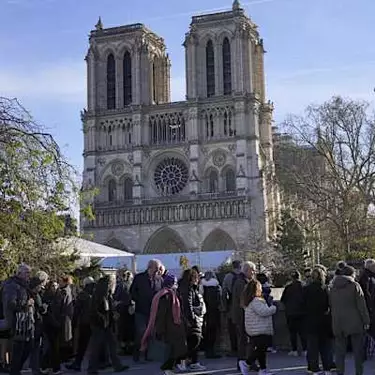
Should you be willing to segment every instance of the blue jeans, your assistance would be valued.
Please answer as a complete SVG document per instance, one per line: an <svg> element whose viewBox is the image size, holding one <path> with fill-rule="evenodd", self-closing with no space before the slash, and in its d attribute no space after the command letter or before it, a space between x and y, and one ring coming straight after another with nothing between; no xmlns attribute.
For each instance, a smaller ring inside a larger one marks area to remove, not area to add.
<svg viewBox="0 0 375 375"><path fill-rule="evenodd" d="M330 371L331 367L333 363L333 355L332 340L325 335L317 334L307 334L307 354L308 370L315 373L319 372L319 354L322 361L323 371Z"/></svg>
<svg viewBox="0 0 375 375"><path fill-rule="evenodd" d="M139 359L139 352L142 338L147 328L149 317L145 315L139 313L135 313L135 351L134 355L135 359Z"/></svg>

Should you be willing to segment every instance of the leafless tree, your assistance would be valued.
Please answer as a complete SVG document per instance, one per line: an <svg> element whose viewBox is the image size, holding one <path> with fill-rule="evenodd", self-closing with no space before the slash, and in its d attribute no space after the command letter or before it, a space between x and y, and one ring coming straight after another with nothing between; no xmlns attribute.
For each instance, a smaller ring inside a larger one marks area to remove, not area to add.
<svg viewBox="0 0 375 375"><path fill-rule="evenodd" d="M323 238L330 237L329 245L346 253L356 249L356 244L362 239L374 236L374 222L371 212L375 203L375 115L370 110L369 103L334 97L321 105L308 106L304 116L289 116L282 126L291 137L277 142L275 150L279 180L285 195L294 197L300 211L308 211L310 226L319 228Z"/></svg>

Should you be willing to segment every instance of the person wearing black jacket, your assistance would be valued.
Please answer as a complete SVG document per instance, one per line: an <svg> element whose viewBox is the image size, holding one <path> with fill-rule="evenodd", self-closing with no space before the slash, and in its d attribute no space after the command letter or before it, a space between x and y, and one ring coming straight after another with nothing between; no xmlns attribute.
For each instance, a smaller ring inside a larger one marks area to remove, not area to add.
<svg viewBox="0 0 375 375"><path fill-rule="evenodd" d="M78 346L76 355L73 363L66 366L67 370L81 371L81 365L85 355L91 336L90 317L92 296L94 291L95 285L95 280L91 277L86 277L83 282L83 290L78 294L74 308L74 314L73 321L76 322L76 328L78 331Z"/></svg>
<svg viewBox="0 0 375 375"><path fill-rule="evenodd" d="M41 342L43 330L43 318L47 312L47 305L42 303L42 299L40 294L42 289L42 285L44 281L37 277L32 277L29 283L29 287L31 295L34 301L34 320L35 324L34 335L33 343L30 358L30 366L32 370L32 375L41 375L42 373L40 369L40 362Z"/></svg>
<svg viewBox="0 0 375 375"><path fill-rule="evenodd" d="M50 281L47 286L42 299L43 303L47 305L47 311L43 319L43 329L47 343L47 349L44 355L42 369L52 368L53 374L57 375L61 372L60 368L61 364L60 353L61 341L60 343L61 333L61 327L62 323L61 318L61 311L62 297L56 282Z"/></svg>
<svg viewBox="0 0 375 375"><path fill-rule="evenodd" d="M147 327L151 309L151 305L153 298L157 292L161 289L162 279L161 273L163 268L162 263L158 260L154 259L149 262L147 270L144 272L137 274L134 279L130 289L131 298L135 303L135 348L133 358L135 362L139 361L141 340ZM147 353L145 353L146 357Z"/></svg>
<svg viewBox="0 0 375 375"><path fill-rule="evenodd" d="M91 342L92 346L89 360L88 373L97 375L100 363L100 352L103 348L103 343L105 343L107 349L115 372L121 372L129 368L127 366L123 366L117 354L117 346L115 336L113 332L114 318L114 311L113 300L111 294L111 280L109 276L103 276L98 282L93 295L90 312L92 337L91 335Z"/></svg>
<svg viewBox="0 0 375 375"><path fill-rule="evenodd" d="M304 329L304 314L305 316L303 301L303 285L300 279L300 274L297 270L291 274L292 282L286 286L282 295L281 301L285 307L285 310L290 337L292 350L288 355L298 356L298 335L300 339L303 351L305 352L307 347Z"/></svg>
<svg viewBox="0 0 375 375"><path fill-rule="evenodd" d="M303 306L306 313L305 318L305 323L307 338L307 354L308 370L315 374L319 372L319 353L321 358L323 366L323 370L327 374L331 370L331 366L333 362L333 357L332 340L333 338L328 289L325 283L325 277L323 271L315 268L312 272L312 282L303 289Z"/></svg>
<svg viewBox="0 0 375 375"><path fill-rule="evenodd" d="M179 284L178 292L181 300L184 318L187 329L187 344L188 348L187 359L191 360L190 370L203 371L207 369L198 362L198 351L202 338L203 324L204 316L206 312L206 307L202 296L199 292L199 281L200 281L198 272L194 269L189 269L184 271L183 276ZM184 368L178 368L181 370L187 370Z"/></svg>
<svg viewBox="0 0 375 375"><path fill-rule="evenodd" d="M220 358L220 355L215 354L215 346L217 337L220 327L220 321L222 298L221 294L222 292L221 287L216 277L215 273L211 271L207 271L201 282L203 289L203 296L207 311L204 320L204 333L203 335L206 358Z"/></svg>

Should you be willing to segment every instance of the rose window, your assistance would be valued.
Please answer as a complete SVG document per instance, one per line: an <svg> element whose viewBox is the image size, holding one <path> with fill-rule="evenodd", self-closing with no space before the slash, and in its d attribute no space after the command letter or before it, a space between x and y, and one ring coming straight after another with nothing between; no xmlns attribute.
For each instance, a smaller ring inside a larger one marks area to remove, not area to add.
<svg viewBox="0 0 375 375"><path fill-rule="evenodd" d="M161 161L157 166L154 173L154 178L155 184L160 194L165 195L172 195L177 194L183 190L187 183L188 179L188 169L185 163L179 159L173 157L169 157Z"/></svg>

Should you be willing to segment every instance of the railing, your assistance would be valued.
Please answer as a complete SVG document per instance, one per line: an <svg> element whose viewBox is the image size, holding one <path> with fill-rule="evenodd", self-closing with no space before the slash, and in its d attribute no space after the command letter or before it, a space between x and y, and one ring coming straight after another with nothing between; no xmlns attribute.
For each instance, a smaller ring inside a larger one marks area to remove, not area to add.
<svg viewBox="0 0 375 375"><path fill-rule="evenodd" d="M181 195L161 196L149 198L132 199L122 200L117 200L109 202L108 201L102 202L98 201L94 203L94 206L98 208L119 208L127 206L138 205L148 205L164 203L194 201L199 200L197 201L213 200L220 199L237 197L237 191L231 191L229 192L205 193L201 193L193 195Z"/></svg>
<svg viewBox="0 0 375 375"><path fill-rule="evenodd" d="M86 228L99 228L108 227L159 224L208 220L225 220L229 219L233 220L250 218L250 203L247 197L234 197L225 199L202 200L186 202L174 202L151 204L139 206L134 206L118 208L94 208L95 220L90 222L86 222L82 225Z"/></svg>

